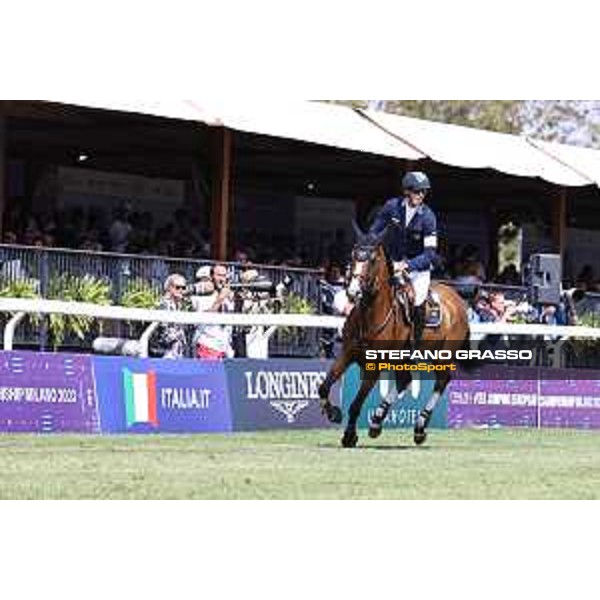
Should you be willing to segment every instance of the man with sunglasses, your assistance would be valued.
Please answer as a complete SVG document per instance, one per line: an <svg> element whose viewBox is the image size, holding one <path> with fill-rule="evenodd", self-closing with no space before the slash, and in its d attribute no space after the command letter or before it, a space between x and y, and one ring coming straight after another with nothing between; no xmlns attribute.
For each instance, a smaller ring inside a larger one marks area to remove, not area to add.
<svg viewBox="0 0 600 600"><path fill-rule="evenodd" d="M385 247L394 267L394 284L399 285L404 277L408 276L413 286L415 294L413 320L414 318L414 335L417 342L421 339L425 322L425 301L428 297L431 278L431 270L436 259L437 241L437 222L435 213L423 202L431 189L429 178L424 172L413 171L405 174L402 181L403 197L393 198L387 201L377 216L370 230L370 234L379 235L386 227L391 226L386 235ZM439 304L434 302L430 314L432 326L439 324Z"/></svg>
<svg viewBox="0 0 600 600"><path fill-rule="evenodd" d="M156 342L153 348L153 354L167 359L173 359L184 358L187 353L188 346L185 326L172 323L161 323L155 335ZM176 274L172 274L166 280L164 284L164 294L158 306L158 310L190 310L191 306L186 297L187 284L185 279L182 275Z"/></svg>

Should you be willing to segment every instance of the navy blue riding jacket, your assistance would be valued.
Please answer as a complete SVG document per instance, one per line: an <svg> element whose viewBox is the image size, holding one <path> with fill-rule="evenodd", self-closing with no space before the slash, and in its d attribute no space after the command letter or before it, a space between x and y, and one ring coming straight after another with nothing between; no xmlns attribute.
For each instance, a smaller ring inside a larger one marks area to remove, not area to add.
<svg viewBox="0 0 600 600"><path fill-rule="evenodd" d="M404 198L392 198L382 207L369 231L370 234L379 235L387 225L392 224L385 235L384 246L391 260L396 261L407 260L409 271L426 271L431 269L437 258L437 222L435 214L427 205L421 204L406 228L405 223L406 216Z"/></svg>

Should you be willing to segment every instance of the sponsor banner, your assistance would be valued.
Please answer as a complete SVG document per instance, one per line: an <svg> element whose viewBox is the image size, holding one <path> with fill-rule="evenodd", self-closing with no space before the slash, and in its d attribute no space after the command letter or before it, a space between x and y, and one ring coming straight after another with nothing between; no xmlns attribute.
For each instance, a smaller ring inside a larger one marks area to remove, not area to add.
<svg viewBox="0 0 600 600"><path fill-rule="evenodd" d="M28 432L45 433L58 432L99 433L98 415L91 359L87 356L25 352L0 352L0 432Z"/></svg>
<svg viewBox="0 0 600 600"><path fill-rule="evenodd" d="M94 364L100 412L101 429L103 433L143 433L162 432L166 433L217 432L231 431L231 414L223 364L218 362L207 362L188 360L173 361L169 360L104 357L94 357Z"/></svg>
<svg viewBox="0 0 600 600"><path fill-rule="evenodd" d="M478 373L476 378L463 378L452 380L449 387L448 427L490 426L531 427L551 427L600 428L600 371L546 369L519 367L512 368L484 367ZM551 378L543 379L549 373Z"/></svg>
<svg viewBox="0 0 600 600"><path fill-rule="evenodd" d="M433 392L435 381L431 374L419 373L413 380L410 386L401 398L391 408L384 424L384 428L413 428L418 415ZM379 380L375 385L366 400L358 424L359 428L367 428L370 417L381 401L387 395L391 385L395 385L394 381L386 377ZM356 365L352 365L344 375L342 387L342 402L345 421L347 417L347 412L350 405L356 395L361 384L361 369ZM440 399L432 416L430 427L437 428L445 428L447 424L447 394L444 394Z"/></svg>
<svg viewBox="0 0 600 600"><path fill-rule="evenodd" d="M458 378L451 381L448 387L449 406L448 413L448 427L453 428L479 426L520 426L531 427L537 425L538 411L537 403L538 385L538 368L506 368L490 366L480 369L476 375L482 379L466 378Z"/></svg>
<svg viewBox="0 0 600 600"><path fill-rule="evenodd" d="M225 361L230 396L235 430L323 428L331 425L321 413L318 390L333 362L324 360L278 359L262 360L239 359ZM330 396L332 402L339 405L339 386L334 386Z"/></svg>
<svg viewBox="0 0 600 600"><path fill-rule="evenodd" d="M552 379L543 379L547 370L543 369L541 374L540 389L540 425L544 427L600 428L600 371L564 370L564 379L560 380ZM588 379L583 379L584 375Z"/></svg>

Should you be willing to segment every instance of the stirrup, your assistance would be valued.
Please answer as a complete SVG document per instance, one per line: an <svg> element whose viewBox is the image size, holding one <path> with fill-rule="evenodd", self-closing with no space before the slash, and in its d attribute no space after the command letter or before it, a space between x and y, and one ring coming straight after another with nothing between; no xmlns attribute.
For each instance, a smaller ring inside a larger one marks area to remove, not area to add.
<svg viewBox="0 0 600 600"><path fill-rule="evenodd" d="M438 327L441 325L442 317L442 312L441 301L437 292L429 290L425 303L426 308L425 315L425 327Z"/></svg>

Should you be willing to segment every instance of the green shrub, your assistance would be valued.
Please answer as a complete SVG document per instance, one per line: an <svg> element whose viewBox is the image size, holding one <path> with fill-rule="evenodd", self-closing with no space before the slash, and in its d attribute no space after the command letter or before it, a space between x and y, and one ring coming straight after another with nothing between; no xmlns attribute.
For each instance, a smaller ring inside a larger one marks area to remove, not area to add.
<svg viewBox="0 0 600 600"><path fill-rule="evenodd" d="M290 293L285 299L281 308L281 313L290 314L303 314L310 315L316 313L316 309L310 301L294 293ZM287 344L292 342L292 340L298 340L307 335L307 330L296 327L281 327L276 331L280 342Z"/></svg>
<svg viewBox="0 0 600 600"><path fill-rule="evenodd" d="M161 297L160 291L154 288L148 281L140 279L135 279L127 282L123 291L120 302L121 305L128 308L141 308L148 309L155 308Z"/></svg>
<svg viewBox="0 0 600 600"><path fill-rule="evenodd" d="M0 279L0 298L30 299L35 299L40 297L39 291L39 281L34 279L9 280L7 281ZM28 322L34 326L38 327L41 321L40 314L28 314L25 321ZM12 316L16 313L11 313L10 316Z"/></svg>
<svg viewBox="0 0 600 600"><path fill-rule="evenodd" d="M129 308L149 309L156 308L161 297L161 293L147 281L142 279L137 278L126 283L120 301L120 305ZM136 338L140 336L148 324L132 321L126 321L127 333L128 337Z"/></svg>
<svg viewBox="0 0 600 600"><path fill-rule="evenodd" d="M52 277L49 283L48 299L104 305L111 305L110 284L105 278L98 278L88 275L82 277L66 274ZM97 319L93 317L54 314L49 316L49 331L51 340L55 348L63 343L67 333L73 332L80 340L84 340L87 334L91 332Z"/></svg>

